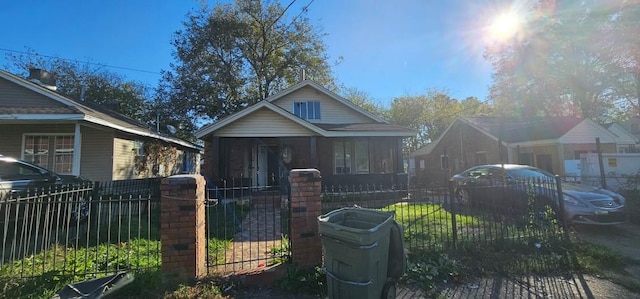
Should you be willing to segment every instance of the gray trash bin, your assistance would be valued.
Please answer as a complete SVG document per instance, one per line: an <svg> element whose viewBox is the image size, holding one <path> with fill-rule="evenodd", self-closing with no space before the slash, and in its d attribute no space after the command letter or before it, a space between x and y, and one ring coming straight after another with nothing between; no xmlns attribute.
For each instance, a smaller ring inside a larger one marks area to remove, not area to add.
<svg viewBox="0 0 640 299"><path fill-rule="evenodd" d="M389 267L390 242L392 229L396 224L393 218L395 213L359 208L342 208L320 216L318 218L324 256L324 269L327 276L329 298L378 298L391 296L395 297L395 283L389 280L389 274L399 277L404 270L404 261L401 269ZM392 252L398 251L398 244L395 248Z"/></svg>

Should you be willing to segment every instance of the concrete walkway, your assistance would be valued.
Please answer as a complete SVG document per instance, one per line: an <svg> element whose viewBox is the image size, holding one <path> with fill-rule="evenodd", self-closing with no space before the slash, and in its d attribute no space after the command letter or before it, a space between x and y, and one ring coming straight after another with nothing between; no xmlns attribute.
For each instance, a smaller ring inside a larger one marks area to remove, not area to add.
<svg viewBox="0 0 640 299"><path fill-rule="evenodd" d="M447 287L438 293L443 298L489 298L493 299L504 298L572 298L640 298L640 294L634 294L623 287L615 284L607 280L598 278L590 275L573 274L566 277L540 277L534 276L510 278L506 277L480 278L469 283ZM405 292L400 292L398 298L425 298L408 290Z"/></svg>
<svg viewBox="0 0 640 299"><path fill-rule="evenodd" d="M251 200L252 208L242 221L240 227L242 228L235 234L230 248L226 250L226 264L217 267L216 271L227 274L232 273L238 274L266 267L272 258L271 249L281 249L282 243L281 214L280 216L282 198L276 198L272 196L265 196L263 197L253 197Z"/></svg>
<svg viewBox="0 0 640 299"><path fill-rule="evenodd" d="M435 296L427 296L418 285L399 285L396 298L402 299L441 298L464 299L518 299L522 298L533 299L553 298L570 299L598 299L602 298L629 299L640 298L640 294L631 293L623 287L606 280L592 276L575 274L568 277L540 277L532 276L517 278L496 277L476 279L471 282L463 284L446 286L439 291ZM261 298L284 299L298 298L303 299L328 298L327 296L323 297L301 294L284 294L271 289L261 288L263 289L245 290L233 294L232 298Z"/></svg>

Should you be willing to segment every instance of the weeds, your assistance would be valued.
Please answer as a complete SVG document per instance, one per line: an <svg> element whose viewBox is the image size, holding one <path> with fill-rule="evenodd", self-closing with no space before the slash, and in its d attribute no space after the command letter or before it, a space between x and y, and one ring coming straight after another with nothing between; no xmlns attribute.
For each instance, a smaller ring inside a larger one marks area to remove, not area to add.
<svg viewBox="0 0 640 299"><path fill-rule="evenodd" d="M287 264L285 275L280 279L275 282L275 286L281 290L290 293L298 294L302 293L307 294L314 294L321 295L326 293L326 277L320 266L309 269L300 269L297 265Z"/></svg>

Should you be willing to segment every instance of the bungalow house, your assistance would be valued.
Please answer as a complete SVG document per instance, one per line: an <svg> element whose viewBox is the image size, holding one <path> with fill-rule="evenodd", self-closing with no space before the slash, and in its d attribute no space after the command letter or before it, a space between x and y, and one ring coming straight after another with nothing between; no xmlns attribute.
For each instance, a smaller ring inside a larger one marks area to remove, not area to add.
<svg viewBox="0 0 640 299"><path fill-rule="evenodd" d="M640 141L639 137L635 135L622 125L617 123L611 123L602 125L617 136L617 153L635 153L640 152L640 146L638 145Z"/></svg>
<svg viewBox="0 0 640 299"><path fill-rule="evenodd" d="M597 152L597 139L602 153L616 153L618 149L617 142L620 137L591 120L572 117L553 117L529 119L525 120L512 118L479 116L457 118L438 139L410 154L411 165L415 165L413 182L418 184L433 185L442 185L453 175L475 165L497 163L510 163L531 165L562 176L580 176L579 167L580 154Z"/></svg>
<svg viewBox="0 0 640 299"><path fill-rule="evenodd" d="M31 70L30 78L24 79L0 69L0 150L0 154L14 157L29 161L59 173L79 175L95 181L104 181L162 176L178 173L198 173L199 159L201 148L192 143L175 137L163 135L149 129L144 125L120 114L83 101L74 100L57 93L48 73L41 70Z"/></svg>
<svg viewBox="0 0 640 299"><path fill-rule="evenodd" d="M196 137L205 142L205 152L203 170L208 178L215 181L226 180L228 184L250 186L286 186L289 169L314 168L321 171L323 186L340 185L382 185L389 186L398 183L398 173L404 173L402 150L402 139L416 134L411 130L391 124L310 80L304 80L286 89L217 122L205 126L196 132Z"/></svg>

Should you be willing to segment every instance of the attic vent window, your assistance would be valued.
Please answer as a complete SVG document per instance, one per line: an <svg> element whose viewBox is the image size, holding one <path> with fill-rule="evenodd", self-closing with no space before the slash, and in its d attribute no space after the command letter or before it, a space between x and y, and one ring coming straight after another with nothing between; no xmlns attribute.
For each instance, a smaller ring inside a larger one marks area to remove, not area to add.
<svg viewBox="0 0 640 299"><path fill-rule="evenodd" d="M320 102L318 101L308 101L304 102L293 102L293 111L295 115L303 119L321 119L321 115Z"/></svg>

